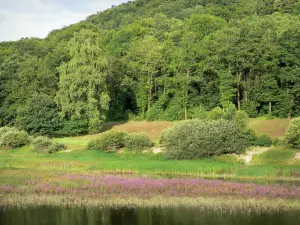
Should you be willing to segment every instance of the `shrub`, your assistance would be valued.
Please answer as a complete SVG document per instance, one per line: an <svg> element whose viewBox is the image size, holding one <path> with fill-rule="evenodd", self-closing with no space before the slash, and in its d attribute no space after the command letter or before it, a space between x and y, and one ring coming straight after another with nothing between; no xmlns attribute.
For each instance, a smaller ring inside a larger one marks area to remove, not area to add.
<svg viewBox="0 0 300 225"><path fill-rule="evenodd" d="M91 140L88 144L88 149L94 150L105 151L115 151L120 149L125 146L125 139L127 135L126 133L118 131L111 131L109 132L104 134L98 138L94 140Z"/></svg>
<svg viewBox="0 0 300 225"><path fill-rule="evenodd" d="M210 113L209 111L208 117L209 119L214 120L218 120L223 118L224 117L224 113L223 109L219 107L215 107Z"/></svg>
<svg viewBox="0 0 300 225"><path fill-rule="evenodd" d="M30 143L30 138L27 132L23 131L20 131L15 128L3 127L4 128L0 128L0 146L6 148L14 148L21 147Z"/></svg>
<svg viewBox="0 0 300 225"><path fill-rule="evenodd" d="M6 127L1 127L0 130L0 141L2 137L2 136L6 134L7 132L12 131L17 131L17 129L15 128L4 126Z"/></svg>
<svg viewBox="0 0 300 225"><path fill-rule="evenodd" d="M62 120L59 115L59 110L56 104L52 98L45 94L39 93L33 95L25 106L20 108L17 115L16 122L19 127L25 130L30 134L51 136L51 137L58 136L58 132L62 129Z"/></svg>
<svg viewBox="0 0 300 225"><path fill-rule="evenodd" d="M272 140L268 135L264 134L263 135L257 136L252 143L253 146L259 146L268 147L272 146Z"/></svg>
<svg viewBox="0 0 300 225"><path fill-rule="evenodd" d="M208 116L208 111L204 108L206 107L200 106L196 107L194 107L189 109L189 117L193 119L206 119Z"/></svg>
<svg viewBox="0 0 300 225"><path fill-rule="evenodd" d="M281 140L278 138L274 138L272 142L272 143L274 146L278 146L282 144L282 140Z"/></svg>
<svg viewBox="0 0 300 225"><path fill-rule="evenodd" d="M292 120L287 130L285 135L284 144L288 147L295 149L300 149L300 118L295 118L297 119Z"/></svg>
<svg viewBox="0 0 300 225"><path fill-rule="evenodd" d="M237 125L241 127L245 127L244 128L248 126L249 121L249 117L247 113L244 111L238 110L240 111L236 111L235 114L235 115L234 119Z"/></svg>
<svg viewBox="0 0 300 225"><path fill-rule="evenodd" d="M142 133L136 133L134 134L129 134L125 139L125 146L130 150L141 151L150 148L154 146L154 144L146 134Z"/></svg>
<svg viewBox="0 0 300 225"><path fill-rule="evenodd" d="M236 116L236 112L237 112L236 108L234 104L230 104L226 107L223 117L223 119L230 120L234 120Z"/></svg>
<svg viewBox="0 0 300 225"><path fill-rule="evenodd" d="M189 121L179 122L172 128L165 130L162 134L160 142L166 148L165 153L167 159L194 159L229 153L242 153L250 144L251 134L253 133L247 130L243 130L238 127L234 121L222 120L209 121L207 120L191 120Z"/></svg>
<svg viewBox="0 0 300 225"><path fill-rule="evenodd" d="M62 144L60 144L53 142L54 141L49 138L44 136L40 136L36 138L35 138L32 143L34 147L35 151L40 152L38 153L50 154L66 149L66 146Z"/></svg>
<svg viewBox="0 0 300 225"><path fill-rule="evenodd" d="M58 132L58 136L74 136L83 135L88 133L88 123L86 119L80 119L82 120L76 119L72 119L74 120L67 120L63 121L63 125L62 129Z"/></svg>

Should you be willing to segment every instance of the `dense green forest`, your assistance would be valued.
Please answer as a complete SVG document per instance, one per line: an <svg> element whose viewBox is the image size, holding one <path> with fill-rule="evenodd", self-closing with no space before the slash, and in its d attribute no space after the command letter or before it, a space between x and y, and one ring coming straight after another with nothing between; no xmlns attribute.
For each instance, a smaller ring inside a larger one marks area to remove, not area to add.
<svg viewBox="0 0 300 225"><path fill-rule="evenodd" d="M49 33L46 39L27 38L14 42L0 42L0 126L8 125L22 128L32 134L59 136L99 132L103 122L129 119L164 120L177 120L191 118L204 118L208 111L221 109L226 113L234 108L244 110L252 117L268 114L279 117L300 116L300 0L136 0L107 10L91 16L84 21Z"/></svg>

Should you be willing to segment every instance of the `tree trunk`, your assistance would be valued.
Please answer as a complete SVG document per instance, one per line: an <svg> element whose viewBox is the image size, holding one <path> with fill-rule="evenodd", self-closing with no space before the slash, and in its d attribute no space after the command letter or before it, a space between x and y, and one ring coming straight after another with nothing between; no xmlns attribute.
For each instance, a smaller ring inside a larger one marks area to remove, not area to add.
<svg viewBox="0 0 300 225"><path fill-rule="evenodd" d="M240 89L241 75L240 71L238 74L238 83L237 92L237 96L238 110L242 109L241 108L241 101L240 97L241 99Z"/></svg>
<svg viewBox="0 0 300 225"><path fill-rule="evenodd" d="M269 102L269 114L273 113L272 112L272 102Z"/></svg>
<svg viewBox="0 0 300 225"><path fill-rule="evenodd" d="M150 110L152 101L152 79L153 79L152 77L152 73L148 72L149 85L148 94L148 111Z"/></svg>
<svg viewBox="0 0 300 225"><path fill-rule="evenodd" d="M189 119L188 118L187 106L188 102L188 98L189 82L190 71L188 68L187 73L187 79L186 86L185 101L184 109L185 111L185 120Z"/></svg>

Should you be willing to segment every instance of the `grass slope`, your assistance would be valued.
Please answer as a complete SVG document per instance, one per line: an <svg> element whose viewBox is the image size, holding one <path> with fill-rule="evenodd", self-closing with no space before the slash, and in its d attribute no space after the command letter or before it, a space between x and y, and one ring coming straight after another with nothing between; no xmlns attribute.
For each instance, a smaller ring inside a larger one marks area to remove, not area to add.
<svg viewBox="0 0 300 225"><path fill-rule="evenodd" d="M252 165L246 165L235 157L227 155L205 159L185 161L165 160L162 155L125 153L120 154L116 153L106 153L88 150L86 148L88 141L97 137L101 134L76 137L72 137L56 139L56 141L67 145L70 151L47 155L40 154L33 152L32 146L28 146L18 149L6 151L0 150L0 184L9 184L15 182L22 181L25 173L31 173L36 174L38 171L47 173L55 171L55 173L64 172L88 172L133 173L157 175L169 175L173 176L178 175L208 176L213 177L228 177L274 179L300 179L300 160L293 159L295 155L294 151L277 148L254 157ZM105 125L106 130L114 129L129 132L146 132L152 139L157 141L161 130L172 125L172 123L166 122L130 122L128 123L110 123ZM258 129L264 123L256 122L250 121ZM279 122L273 120L275 124Z"/></svg>

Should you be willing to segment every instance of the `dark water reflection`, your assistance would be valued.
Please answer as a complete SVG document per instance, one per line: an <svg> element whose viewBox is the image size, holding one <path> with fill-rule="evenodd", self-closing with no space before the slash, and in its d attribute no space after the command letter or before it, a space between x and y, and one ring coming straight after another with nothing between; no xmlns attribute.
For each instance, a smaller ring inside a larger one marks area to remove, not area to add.
<svg viewBox="0 0 300 225"><path fill-rule="evenodd" d="M133 209L123 208L115 209L111 208L95 209L75 208L77 209L56 208L43 207L39 208L16 209L6 210L0 210L0 224L3 225L300 225L300 212L295 211L274 213L264 213L260 214L252 213L223 213L197 209L193 208L170 208L166 209L156 208L143 209L141 208Z"/></svg>

